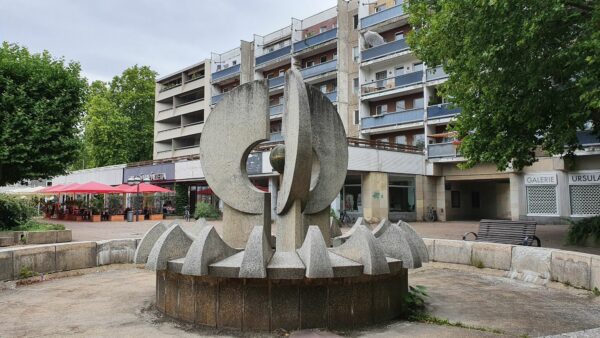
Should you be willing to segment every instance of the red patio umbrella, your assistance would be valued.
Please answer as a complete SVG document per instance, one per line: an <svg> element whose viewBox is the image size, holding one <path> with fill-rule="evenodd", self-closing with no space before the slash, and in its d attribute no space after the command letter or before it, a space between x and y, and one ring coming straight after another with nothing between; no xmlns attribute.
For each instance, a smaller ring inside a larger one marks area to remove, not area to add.
<svg viewBox="0 0 600 338"><path fill-rule="evenodd" d="M169 193L174 191L154 185L146 183L139 183L139 192L142 193ZM125 193L137 193L138 191L135 185L131 186L127 184L122 184L114 188L120 191L118 192Z"/></svg>
<svg viewBox="0 0 600 338"><path fill-rule="evenodd" d="M51 193L60 193L58 194L65 192L65 189L70 189L79 186L79 184L77 183L71 183L69 184L56 186L52 189L49 189L44 192Z"/></svg>
<svg viewBox="0 0 600 338"><path fill-rule="evenodd" d="M61 192L80 193L99 193L103 194L107 193L120 192L113 187L105 184L92 181L72 187L61 189Z"/></svg>
<svg viewBox="0 0 600 338"><path fill-rule="evenodd" d="M50 186L46 187L38 191L38 193L48 193L53 192L50 190L61 188L59 187L65 186L62 184L56 184L58 185Z"/></svg>

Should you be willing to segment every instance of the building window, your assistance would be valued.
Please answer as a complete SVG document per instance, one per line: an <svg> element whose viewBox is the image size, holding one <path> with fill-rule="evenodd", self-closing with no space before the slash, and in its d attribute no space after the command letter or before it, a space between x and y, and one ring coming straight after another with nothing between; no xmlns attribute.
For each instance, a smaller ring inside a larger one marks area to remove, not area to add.
<svg viewBox="0 0 600 338"><path fill-rule="evenodd" d="M386 5L381 5L376 7L375 8L375 12L377 13L382 11L386 9Z"/></svg>
<svg viewBox="0 0 600 338"><path fill-rule="evenodd" d="M401 32L396 32L395 35L395 41L401 40L404 39L404 32L400 31Z"/></svg>
<svg viewBox="0 0 600 338"><path fill-rule="evenodd" d="M404 67L402 66L400 67L396 67L395 70L395 76L403 75L405 72Z"/></svg>
<svg viewBox="0 0 600 338"><path fill-rule="evenodd" d="M395 137L395 143L399 144L403 144L406 145L407 143L407 139L405 135L399 135Z"/></svg>
<svg viewBox="0 0 600 338"><path fill-rule="evenodd" d="M319 33L323 33L327 31L327 26L321 26L319 30Z"/></svg>
<svg viewBox="0 0 600 338"><path fill-rule="evenodd" d="M362 212L361 193L361 175L347 175L342 191L341 210Z"/></svg>
<svg viewBox="0 0 600 338"><path fill-rule="evenodd" d="M360 55L358 46L356 46L352 48L352 53L354 62L358 63L360 59Z"/></svg>
<svg viewBox="0 0 600 338"><path fill-rule="evenodd" d="M284 69L280 69L279 72L279 76L284 76L285 74L285 70Z"/></svg>
<svg viewBox="0 0 600 338"><path fill-rule="evenodd" d="M357 14L353 16L353 28L356 29L358 28L359 21L358 14Z"/></svg>
<svg viewBox="0 0 600 338"><path fill-rule="evenodd" d="M557 206L557 202L556 185L535 185L526 187L527 203L527 210L528 214L537 214L554 215L558 213Z"/></svg>
<svg viewBox="0 0 600 338"><path fill-rule="evenodd" d="M414 212L416 203L415 192L415 181L414 177L399 176L393 175L389 175L389 212Z"/></svg>
<svg viewBox="0 0 600 338"><path fill-rule="evenodd" d="M320 59L320 63L324 63L327 62L327 56L325 55L323 56L321 56Z"/></svg>
<svg viewBox="0 0 600 338"><path fill-rule="evenodd" d="M405 104L405 100L399 100L397 101L396 102L396 112L404 111L406 109Z"/></svg>
<svg viewBox="0 0 600 338"><path fill-rule="evenodd" d="M569 185L570 194L571 214L574 215L600 215L600 185L596 184L596 185Z"/></svg>
<svg viewBox="0 0 600 338"><path fill-rule="evenodd" d="M324 84L320 86L320 90L322 93L326 93L328 92L327 90L327 86L328 85Z"/></svg>
<svg viewBox="0 0 600 338"><path fill-rule="evenodd" d="M415 146L421 149L423 149L424 148L426 139L424 134L415 134L413 137L413 146Z"/></svg>
<svg viewBox="0 0 600 338"><path fill-rule="evenodd" d="M237 63L237 61L235 60L232 61L232 66L235 66Z"/></svg>
<svg viewBox="0 0 600 338"><path fill-rule="evenodd" d="M423 69L423 63L421 62L417 63L414 63L413 66L413 71L422 71Z"/></svg>
<svg viewBox="0 0 600 338"><path fill-rule="evenodd" d="M451 191L451 207L454 208L460 208L460 191Z"/></svg>
<svg viewBox="0 0 600 338"><path fill-rule="evenodd" d="M424 108L424 99L422 98L418 98L413 101L413 109L420 109Z"/></svg>
<svg viewBox="0 0 600 338"><path fill-rule="evenodd" d="M353 90L355 94L358 94L359 90L359 78L354 78L353 81Z"/></svg>
<svg viewBox="0 0 600 338"><path fill-rule="evenodd" d="M310 67L314 66L314 61L312 60L308 60L310 61L306 61L306 67Z"/></svg>
<svg viewBox="0 0 600 338"><path fill-rule="evenodd" d="M380 105L376 106L376 115L381 115L387 113L387 105Z"/></svg>
<svg viewBox="0 0 600 338"><path fill-rule="evenodd" d="M354 125L358 125L360 120L359 115L359 110L355 110L354 113Z"/></svg>

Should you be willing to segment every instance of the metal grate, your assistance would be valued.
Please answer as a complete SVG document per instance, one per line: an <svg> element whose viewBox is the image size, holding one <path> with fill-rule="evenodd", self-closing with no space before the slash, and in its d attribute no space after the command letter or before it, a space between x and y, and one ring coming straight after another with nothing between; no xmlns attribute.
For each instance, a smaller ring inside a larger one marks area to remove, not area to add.
<svg viewBox="0 0 600 338"><path fill-rule="evenodd" d="M527 186L527 196L528 214L545 214L552 215L557 214L556 189L556 186Z"/></svg>
<svg viewBox="0 0 600 338"><path fill-rule="evenodd" d="M574 185L570 187L570 192L571 214L574 215L600 215L600 185Z"/></svg>

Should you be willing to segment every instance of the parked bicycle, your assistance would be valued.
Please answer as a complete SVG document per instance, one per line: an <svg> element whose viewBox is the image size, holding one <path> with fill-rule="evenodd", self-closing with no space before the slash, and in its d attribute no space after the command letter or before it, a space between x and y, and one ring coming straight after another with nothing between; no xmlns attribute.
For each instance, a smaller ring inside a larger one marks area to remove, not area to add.
<svg viewBox="0 0 600 338"><path fill-rule="evenodd" d="M356 220L356 219L357 218L353 217L346 212L346 210L344 210L340 212L340 222L341 222L343 226L352 226Z"/></svg>
<svg viewBox="0 0 600 338"><path fill-rule="evenodd" d="M428 206L427 210L424 216L424 221L429 222L433 222L437 220L437 214L436 209L432 206Z"/></svg>

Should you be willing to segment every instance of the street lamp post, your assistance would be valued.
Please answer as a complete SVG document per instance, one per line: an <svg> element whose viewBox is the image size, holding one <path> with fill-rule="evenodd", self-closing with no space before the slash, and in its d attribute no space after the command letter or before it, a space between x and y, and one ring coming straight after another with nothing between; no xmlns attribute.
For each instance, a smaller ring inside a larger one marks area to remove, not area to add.
<svg viewBox="0 0 600 338"><path fill-rule="evenodd" d="M137 188L136 193L136 199L139 203L139 186L143 181L143 179L139 176L133 176L128 178L127 183L131 186L136 185ZM136 206L136 222L140 221L139 220L139 209L137 205Z"/></svg>

